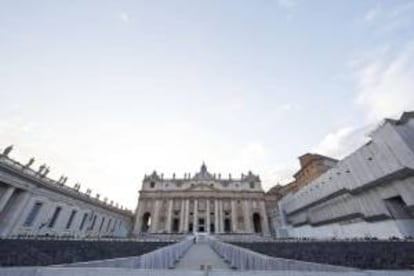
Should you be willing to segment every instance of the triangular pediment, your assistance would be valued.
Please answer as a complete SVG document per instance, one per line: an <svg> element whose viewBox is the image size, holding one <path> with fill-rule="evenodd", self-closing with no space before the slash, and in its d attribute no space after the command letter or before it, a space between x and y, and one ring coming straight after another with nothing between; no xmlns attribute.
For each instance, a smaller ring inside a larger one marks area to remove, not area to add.
<svg viewBox="0 0 414 276"><path fill-rule="evenodd" d="M197 184L193 184L184 191L219 191L218 189L210 184L203 183L199 183Z"/></svg>

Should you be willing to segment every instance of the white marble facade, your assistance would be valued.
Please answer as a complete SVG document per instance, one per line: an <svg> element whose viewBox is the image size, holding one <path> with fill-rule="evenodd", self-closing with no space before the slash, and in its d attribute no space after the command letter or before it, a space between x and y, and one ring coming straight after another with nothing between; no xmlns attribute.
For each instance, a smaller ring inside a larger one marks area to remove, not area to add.
<svg viewBox="0 0 414 276"><path fill-rule="evenodd" d="M269 236L269 226L265 208L264 195L259 177L250 172L239 179L233 179L230 175L224 179L218 174L212 174L207 171L207 167L203 164L199 172L192 177L188 174L179 179L174 176L170 179L165 179L155 172L144 178L143 184L140 194L137 208L133 234L138 235L146 233L178 233L182 234L194 232L220 233L255 233Z"/></svg>
<svg viewBox="0 0 414 276"><path fill-rule="evenodd" d="M79 192L77 188L69 187L45 177L13 160L3 155L0 158L0 237L33 236L62 236L79 238L90 237L125 237L129 234L132 224L132 213L113 206L105 201L94 198L88 194Z"/></svg>

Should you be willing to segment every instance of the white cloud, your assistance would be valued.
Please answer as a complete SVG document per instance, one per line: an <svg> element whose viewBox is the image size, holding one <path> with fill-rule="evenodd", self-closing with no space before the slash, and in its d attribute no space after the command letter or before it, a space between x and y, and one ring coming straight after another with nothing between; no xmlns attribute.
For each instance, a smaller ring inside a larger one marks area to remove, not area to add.
<svg viewBox="0 0 414 276"><path fill-rule="evenodd" d="M295 107L291 104L287 103L288 104L284 104L280 106L279 105L279 109L283 111L290 111Z"/></svg>
<svg viewBox="0 0 414 276"><path fill-rule="evenodd" d="M263 184L264 189L267 190L273 187L274 185L279 184L284 185L292 181L293 179L293 174L299 169L297 160L291 160L297 162L296 164L293 164L281 166L273 166L273 167L266 170L261 176Z"/></svg>
<svg viewBox="0 0 414 276"><path fill-rule="evenodd" d="M376 6L368 11L365 15L364 18L367 23L371 24L373 23L381 16L382 12L382 7L379 5Z"/></svg>
<svg viewBox="0 0 414 276"><path fill-rule="evenodd" d="M395 7L394 9L390 10L389 15L391 17L399 17L403 15L409 13L408 16L413 16L410 13L414 8L414 1L409 1Z"/></svg>
<svg viewBox="0 0 414 276"><path fill-rule="evenodd" d="M263 161L265 158L266 151L263 146L259 143L255 142L257 143L250 143L248 144L241 150L240 155L240 161L242 165L243 163L243 167L252 167L259 162Z"/></svg>
<svg viewBox="0 0 414 276"><path fill-rule="evenodd" d="M277 0L277 2L278 6L285 10L286 10L287 14L286 13L286 18L289 22L292 19L293 15L294 12L297 6L297 1L295 0Z"/></svg>
<svg viewBox="0 0 414 276"><path fill-rule="evenodd" d="M215 105L210 107L211 108L211 112L239 112L243 110L245 106L245 104L243 100L239 98L234 98L236 99L232 99L225 102L219 103Z"/></svg>
<svg viewBox="0 0 414 276"><path fill-rule="evenodd" d="M295 103L287 103L277 106L276 110L280 112L286 112L299 111L301 108L301 106Z"/></svg>
<svg viewBox="0 0 414 276"><path fill-rule="evenodd" d="M373 59L364 62L360 62L355 66L354 71L356 76L357 86L357 103L367 114L370 121L380 120L386 117L393 117L398 115L404 111L414 109L414 42L410 42L408 46L396 55L392 56L389 52Z"/></svg>
<svg viewBox="0 0 414 276"><path fill-rule="evenodd" d="M361 124L342 127L326 135L323 139L314 149L314 151L323 154L337 158L342 158L354 151L360 146L369 140L368 135L371 130L383 119L389 117L398 117L402 112L414 109L414 42L411 42L401 51L394 55L391 47L383 47L373 51L366 55L365 59L361 58L353 62L352 66L356 81L355 103L366 117Z"/></svg>
<svg viewBox="0 0 414 276"><path fill-rule="evenodd" d="M314 147L313 151L319 153L341 159L356 150L369 140L368 135L378 124L383 119L389 117L395 118L405 111L414 109L414 41L408 42L400 49L396 49L388 39L388 43L364 53L358 58L354 58L350 64L356 85L355 94L355 104L362 112L363 117L359 123L342 127L333 131L325 136L319 144ZM370 10L365 16L365 20L369 23L379 24L377 29L384 33L385 28L389 28L388 23L394 25L402 20L398 15L402 15L412 8L412 5L403 5L387 11L378 6Z"/></svg>
<svg viewBox="0 0 414 276"><path fill-rule="evenodd" d="M297 1L295 0L278 0L277 2L279 6L290 10L296 8L297 4Z"/></svg>
<svg viewBox="0 0 414 276"><path fill-rule="evenodd" d="M379 4L367 11L367 12L364 16L364 21L376 28L375 32L373 33L380 36L384 35L389 34L402 29L411 29L413 21L412 11L414 8L414 1L409 1L411 2L406 2L399 5L392 5L392 4L385 8Z"/></svg>
<svg viewBox="0 0 414 276"><path fill-rule="evenodd" d="M375 126L371 125L367 125L359 128L351 126L343 127L326 135L322 140L312 151L318 153L340 159L351 153L361 146L369 140L368 135L369 131Z"/></svg>
<svg viewBox="0 0 414 276"><path fill-rule="evenodd" d="M123 11L123 12L120 13L119 16L122 22L127 23L128 23L130 19L128 14L127 13Z"/></svg>

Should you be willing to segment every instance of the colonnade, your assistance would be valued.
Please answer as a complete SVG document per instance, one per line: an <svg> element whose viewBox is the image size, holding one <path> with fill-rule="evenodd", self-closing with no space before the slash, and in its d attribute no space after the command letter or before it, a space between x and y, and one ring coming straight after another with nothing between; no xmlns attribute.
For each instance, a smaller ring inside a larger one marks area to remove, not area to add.
<svg viewBox="0 0 414 276"><path fill-rule="evenodd" d="M0 196L0 213L2 212L7 204L11 198L16 189L15 187L11 186L10 186L6 188L4 193L1 195Z"/></svg>
<svg viewBox="0 0 414 276"><path fill-rule="evenodd" d="M22 190L11 185L7 185L3 188L3 192L0 196L0 236L4 237L10 235L13 229L16 225L20 217L30 198L31 194L30 192Z"/></svg>
<svg viewBox="0 0 414 276"><path fill-rule="evenodd" d="M142 199L138 207L136 226L139 230L134 232L165 233L184 233L195 232L218 233L254 233L269 234L269 228L265 205L264 201L260 199L233 199L211 198L170 198ZM254 213L259 219L259 221L254 221L253 217Z"/></svg>

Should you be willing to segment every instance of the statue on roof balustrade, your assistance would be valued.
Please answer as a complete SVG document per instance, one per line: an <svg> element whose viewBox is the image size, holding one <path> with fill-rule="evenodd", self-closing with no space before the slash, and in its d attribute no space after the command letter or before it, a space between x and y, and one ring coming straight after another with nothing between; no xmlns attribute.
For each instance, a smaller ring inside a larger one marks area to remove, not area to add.
<svg viewBox="0 0 414 276"><path fill-rule="evenodd" d="M11 146L6 147L3 151L2 155L5 157L9 157L8 156L13 149L13 145L9 145Z"/></svg>
<svg viewBox="0 0 414 276"><path fill-rule="evenodd" d="M24 165L24 167L25 169L30 168L31 165L35 162L35 158L32 157L32 159L31 157L27 164Z"/></svg>

